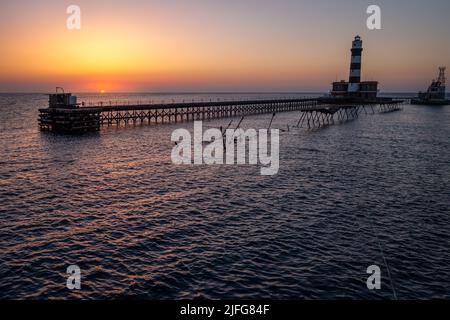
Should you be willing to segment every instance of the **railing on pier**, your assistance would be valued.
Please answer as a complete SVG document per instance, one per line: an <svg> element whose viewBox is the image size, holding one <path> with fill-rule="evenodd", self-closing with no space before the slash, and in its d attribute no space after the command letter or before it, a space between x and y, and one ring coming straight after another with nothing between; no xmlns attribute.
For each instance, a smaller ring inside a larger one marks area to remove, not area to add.
<svg viewBox="0 0 450 320"><path fill-rule="evenodd" d="M308 121L309 128L311 119L317 120L320 125L334 120L334 115L338 114L338 119L350 119L358 116L359 111L367 106L371 107L373 112L373 106L377 105L380 112L386 112L398 110L399 106L403 101L398 100L380 99L376 101L359 102L313 99L278 99L276 100L254 100L198 102L186 103L122 105L105 105L93 107L67 108L52 108L40 109L39 124L42 130L71 133L100 130L101 126L136 124L171 123L184 121L205 120L219 118L294 111L300 111ZM316 122L312 121L314 126Z"/></svg>
<svg viewBox="0 0 450 320"><path fill-rule="evenodd" d="M239 116L310 109L316 107L318 103L316 99L281 99L277 100L254 100L232 101L203 102L183 103L157 104L125 105L107 105L92 107L84 107L68 109L61 108L57 109L52 108L40 109L40 117L39 122L42 130L69 132L88 131L95 131L99 130L101 126L121 125L122 124L163 123L184 121L203 120L218 118Z"/></svg>

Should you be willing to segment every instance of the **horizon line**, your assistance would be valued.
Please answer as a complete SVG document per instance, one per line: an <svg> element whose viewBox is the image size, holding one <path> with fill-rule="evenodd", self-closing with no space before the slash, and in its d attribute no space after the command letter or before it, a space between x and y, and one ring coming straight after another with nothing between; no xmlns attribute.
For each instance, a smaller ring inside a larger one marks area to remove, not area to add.
<svg viewBox="0 0 450 320"><path fill-rule="evenodd" d="M78 94L97 94L101 95L114 94L168 94L166 95L175 94L323 94L329 93L329 90L325 91L110 91L102 93L97 91L72 91L67 91L67 93ZM51 94L55 92L43 91L0 91L0 94ZM402 93L412 93L416 94L418 91L380 91L379 94Z"/></svg>

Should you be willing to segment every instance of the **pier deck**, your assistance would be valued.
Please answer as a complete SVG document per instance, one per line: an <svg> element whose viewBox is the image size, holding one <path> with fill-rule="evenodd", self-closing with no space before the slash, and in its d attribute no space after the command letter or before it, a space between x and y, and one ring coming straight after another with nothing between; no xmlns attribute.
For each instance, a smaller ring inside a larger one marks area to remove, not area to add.
<svg viewBox="0 0 450 320"><path fill-rule="evenodd" d="M98 131L103 126L135 124L146 124L169 123L249 115L295 111L317 115L323 120L333 118L335 114L340 114L339 117L346 118L356 117L360 109L370 105L373 111L373 105L378 105L380 109L395 110L402 101L384 100L361 103L327 103L317 99L278 99L276 100L251 100L179 103L163 104L115 105L101 105L93 107L65 108L51 108L39 109L39 125L41 130L54 132L77 133L91 131Z"/></svg>

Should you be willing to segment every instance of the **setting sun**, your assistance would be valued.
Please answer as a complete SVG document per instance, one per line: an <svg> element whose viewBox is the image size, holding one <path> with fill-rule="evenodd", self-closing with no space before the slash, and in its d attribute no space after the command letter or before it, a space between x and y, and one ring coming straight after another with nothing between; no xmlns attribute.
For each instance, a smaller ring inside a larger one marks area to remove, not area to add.
<svg viewBox="0 0 450 320"><path fill-rule="evenodd" d="M105 93L105 90L101 89L103 90L100 90L100 93L103 93L101 94Z"/></svg>

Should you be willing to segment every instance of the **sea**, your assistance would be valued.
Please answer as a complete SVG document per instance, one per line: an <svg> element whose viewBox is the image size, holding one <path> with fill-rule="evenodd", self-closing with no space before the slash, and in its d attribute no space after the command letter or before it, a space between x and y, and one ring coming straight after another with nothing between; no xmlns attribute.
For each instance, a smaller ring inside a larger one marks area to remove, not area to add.
<svg viewBox="0 0 450 320"><path fill-rule="evenodd" d="M450 107L429 107L404 104L402 111L387 113L362 112L357 119L315 130L303 128L280 131L280 161L278 174L271 176L260 175L260 165L176 165L171 162L172 132L178 128L193 129L193 122L101 128L101 132L78 135L69 135L40 132L38 126L38 109L48 106L48 96L44 94L0 94L0 298L5 299L285 299L293 300L338 299L437 299L450 297ZM208 93L80 94L76 96L87 105L104 104L175 102L314 97L315 93ZM284 129L297 123L300 115L299 111L275 114L271 128ZM267 128L273 114L245 116L241 128ZM204 121L205 129L238 125L239 118ZM70 290L67 285L70 280L69 266L77 266L80 272L80 289ZM369 289L367 285L371 278L371 265L380 269L380 289Z"/></svg>

